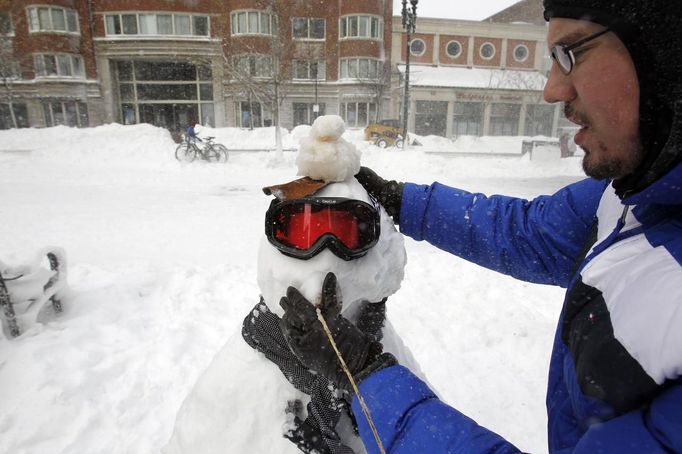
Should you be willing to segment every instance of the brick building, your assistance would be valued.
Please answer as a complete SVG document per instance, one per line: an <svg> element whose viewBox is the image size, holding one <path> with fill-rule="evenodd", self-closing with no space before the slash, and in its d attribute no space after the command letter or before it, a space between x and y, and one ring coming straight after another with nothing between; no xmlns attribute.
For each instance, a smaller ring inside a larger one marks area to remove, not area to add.
<svg viewBox="0 0 682 454"><path fill-rule="evenodd" d="M110 122L129 124L147 122L175 131L184 129L191 120L215 126L261 127L277 123L287 128L310 123L317 114L341 114L350 128L360 128L379 118L398 118L401 99L400 78L407 45L397 17L393 17L392 0L94 0L0 0L0 128L55 125L92 126ZM528 115L546 120L550 108L537 101L544 63L544 26L419 18L412 46L412 88L410 130L443 135L528 132ZM493 71L503 69L526 84L520 89ZM518 123L505 124L501 114L518 115Z"/></svg>
<svg viewBox="0 0 682 454"><path fill-rule="evenodd" d="M461 135L556 135L559 122L560 109L543 101L542 92L550 62L546 47L546 26L542 20L541 0L524 0L482 21L418 18L417 32L412 35L410 47L410 99L408 129L420 135L432 134L450 137ZM407 38L399 21L394 20L392 57L400 76L393 83L392 92L400 94L392 98L391 113L396 118L400 116L407 49Z"/></svg>
<svg viewBox="0 0 682 454"><path fill-rule="evenodd" d="M204 0L196 2L159 0L52 0L48 3L34 0L0 0L0 37L2 93L0 97L0 127L60 125L84 126L116 121L125 124L147 122L178 131L194 120L216 126L265 126L273 123L276 109L285 128L308 122L318 113L341 113L351 126L362 126L388 109L388 94L377 87L376 80L390 64L392 2L388 0L287 1L283 0Z"/></svg>

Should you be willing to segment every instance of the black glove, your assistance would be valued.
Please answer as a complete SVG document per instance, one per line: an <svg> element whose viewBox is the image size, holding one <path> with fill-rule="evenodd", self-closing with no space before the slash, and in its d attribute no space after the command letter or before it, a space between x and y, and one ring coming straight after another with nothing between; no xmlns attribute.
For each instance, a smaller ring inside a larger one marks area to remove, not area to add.
<svg viewBox="0 0 682 454"><path fill-rule="evenodd" d="M388 181L383 179L372 170L366 167L361 167L359 172L354 176L369 194L376 198L385 209L388 214L392 217L395 224L399 224L400 213L402 198L402 194L404 183L393 180Z"/></svg>
<svg viewBox="0 0 682 454"><path fill-rule="evenodd" d="M327 336L322 325L318 319L315 307L295 287L288 287L287 296L280 299L280 305L285 311L280 323L280 327L291 350L303 365L320 374L343 390L351 391L351 385ZM322 314L333 336L335 342L351 374L355 375L378 358L382 350L382 345L372 339L340 314L342 303L337 296L337 281L334 273L328 273L324 280L320 308Z"/></svg>

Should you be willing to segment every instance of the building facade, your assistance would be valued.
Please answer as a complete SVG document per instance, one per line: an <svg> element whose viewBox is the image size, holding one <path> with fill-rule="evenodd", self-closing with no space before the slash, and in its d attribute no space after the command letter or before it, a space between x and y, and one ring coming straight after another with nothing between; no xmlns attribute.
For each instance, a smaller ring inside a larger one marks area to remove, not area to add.
<svg viewBox="0 0 682 454"><path fill-rule="evenodd" d="M388 108L388 92L380 81L390 64L392 3L388 0L348 0L293 2L281 0L211 0L196 2L157 0L54 0L48 3L34 0L0 1L0 41L6 68L2 75L4 96L0 101L0 128L56 125L85 126L113 122L128 124L145 122L180 131L193 121L214 126L260 127L274 124L277 114L284 128L311 122L318 114L340 113L351 127L359 127L384 116Z"/></svg>
<svg viewBox="0 0 682 454"><path fill-rule="evenodd" d="M560 112L558 107L544 102L542 92L550 62L546 48L546 26L542 24L520 23L516 21L519 11L518 5L514 13L499 14L501 22L496 22L495 16L484 21L473 21L418 18L417 32L412 35L409 48L410 56L408 129L419 135L433 134L448 137L463 135L556 135ZM404 98L404 81L408 48L406 35L399 21L394 21L392 58L396 65L399 77L393 82L391 113L398 118ZM538 1L519 3L535 5Z"/></svg>
<svg viewBox="0 0 682 454"><path fill-rule="evenodd" d="M286 128L311 123L318 114L340 114L350 128L361 128L379 119L399 117L407 43L398 17L393 17L392 0L206 0L190 2L183 0L0 0L0 128L61 125L93 126L111 122L130 124L146 122L178 132L194 121L211 126L265 127L277 123ZM538 100L545 61L544 26L420 18L411 45L411 72L410 129L419 134L443 135L552 133L556 128L556 112ZM502 119L516 116L516 122Z"/></svg>

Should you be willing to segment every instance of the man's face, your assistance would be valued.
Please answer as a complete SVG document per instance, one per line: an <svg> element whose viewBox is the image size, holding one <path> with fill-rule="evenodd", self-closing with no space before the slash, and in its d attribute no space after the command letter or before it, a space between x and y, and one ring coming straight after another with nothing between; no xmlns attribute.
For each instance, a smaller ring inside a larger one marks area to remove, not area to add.
<svg viewBox="0 0 682 454"><path fill-rule="evenodd" d="M563 74L557 63L553 61L548 81L543 92L546 102L564 102L565 117L582 127L575 137L575 143L584 150L583 169L587 175L597 179L618 178L633 172L643 159L643 152L639 136L639 89L635 66L625 46L613 32L609 32L573 50L576 61L570 74ZM548 44L571 44L582 38L603 30L603 26L587 21L558 18L552 18L549 23Z"/></svg>

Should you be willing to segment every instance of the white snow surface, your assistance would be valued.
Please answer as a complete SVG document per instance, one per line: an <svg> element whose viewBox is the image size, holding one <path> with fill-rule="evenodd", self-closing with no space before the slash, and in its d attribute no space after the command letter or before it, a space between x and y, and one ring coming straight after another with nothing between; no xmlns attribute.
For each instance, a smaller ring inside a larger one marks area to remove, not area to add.
<svg viewBox="0 0 682 454"><path fill-rule="evenodd" d="M56 128L0 131L0 261L14 270L33 263L36 252L60 247L68 261L68 292L64 299L65 313L43 323L22 318L23 335L13 341L0 334L0 453L156 453L169 442L180 407L193 388L208 391L203 397L246 439L280 431L283 421L282 403L294 390L272 365L271 381L280 380L279 386L244 393L264 378L259 373L262 356L240 341L241 322L259 299L258 252L263 236L263 216L270 201L260 188L294 179L296 154L288 151L275 167L268 152L232 153L227 164L179 163L173 157L175 145L167 131L147 125L125 126L113 124L90 129ZM441 398L528 452L546 452L544 399L549 351L564 292L558 288L524 283L475 266L421 242L404 239L407 261L401 286L388 300L388 318L395 331ZM450 141L453 153L427 153L448 146L419 136L422 147L411 147L407 151L381 150L362 141L362 130L350 130L342 137L362 150L362 162L386 178L426 183L436 181L470 190L528 197L551 192L582 177L578 158L532 160L527 156L459 156L455 152L474 152L494 147L497 137L466 141L467 150ZM239 148L275 148L270 130L204 129L227 145L238 135ZM301 126L283 137L294 146L309 128ZM227 440L222 452L240 453L238 441ZM230 388L233 400L217 401L221 388ZM240 360L218 368L223 353ZM257 408L269 408L266 418L251 418ZM295 452L281 442L269 452ZM26 305L17 303L20 318ZM217 423L208 430L224 430Z"/></svg>

